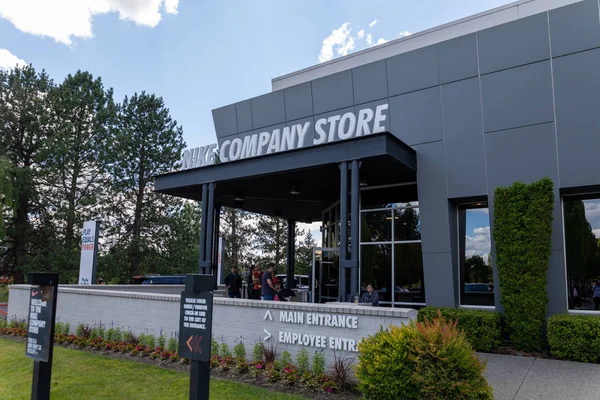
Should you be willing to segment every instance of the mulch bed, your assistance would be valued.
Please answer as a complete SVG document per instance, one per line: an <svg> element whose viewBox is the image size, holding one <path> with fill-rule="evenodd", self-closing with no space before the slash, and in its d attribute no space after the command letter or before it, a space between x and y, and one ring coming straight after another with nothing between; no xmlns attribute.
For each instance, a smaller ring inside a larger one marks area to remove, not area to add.
<svg viewBox="0 0 600 400"><path fill-rule="evenodd" d="M316 390L300 385L290 385L283 382L268 382L264 376L253 377L248 373L243 374L239 373L233 369L229 371L221 371L215 368L211 370L211 378L240 382L263 388L273 392L291 393L292 390L294 394L317 400L328 399L360 399L362 395L353 391L342 391L334 393L329 393L320 390ZM139 355L132 356L127 353L94 349L87 347L83 348L73 344L61 344L55 343L55 347L60 347L93 353L117 359L134 361L167 369L185 372L190 372L190 365L168 360L156 359ZM8 335L2 335L2 337L14 340L20 342L25 342L26 338Z"/></svg>

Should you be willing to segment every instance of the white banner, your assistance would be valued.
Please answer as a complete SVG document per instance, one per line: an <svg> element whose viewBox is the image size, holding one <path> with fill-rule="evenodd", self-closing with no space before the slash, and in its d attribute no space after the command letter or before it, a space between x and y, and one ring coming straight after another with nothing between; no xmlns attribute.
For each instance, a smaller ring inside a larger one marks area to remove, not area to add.
<svg viewBox="0 0 600 400"><path fill-rule="evenodd" d="M80 262L79 285L88 285L95 284L94 279L96 263L97 249L98 221L86 221L83 226L81 244L81 255Z"/></svg>

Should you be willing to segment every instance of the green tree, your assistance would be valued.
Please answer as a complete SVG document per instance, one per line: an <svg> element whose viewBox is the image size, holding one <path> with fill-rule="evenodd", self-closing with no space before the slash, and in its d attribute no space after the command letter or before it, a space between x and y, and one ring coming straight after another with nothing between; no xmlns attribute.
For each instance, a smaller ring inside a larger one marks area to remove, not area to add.
<svg viewBox="0 0 600 400"><path fill-rule="evenodd" d="M46 219L44 207L39 200L39 179L45 172L41 152L54 130L51 118L51 108L50 95L54 85L52 81L44 71L38 73L31 65L7 71L0 70L0 133L0 147L12 168L9 168L9 179L12 183L15 210L10 219L6 239L10 249L3 261L4 265L3 269L15 274L15 283L23 282L22 272L28 270L29 255L43 245L43 240L34 240L34 228L30 222L30 217L35 216L35 220L40 222ZM39 269L39 260L32 260Z"/></svg>
<svg viewBox="0 0 600 400"><path fill-rule="evenodd" d="M43 178L43 191L46 203L51 208L60 233L57 264L63 282L76 281L80 249L79 236L75 233L85 219L97 217L99 212L98 205L101 199L107 200L107 161L106 157L107 147L112 145L111 135L116 118L116 108L112 96L112 89L105 90L100 78L94 79L90 73L79 71L73 75L69 75L53 92L51 97L54 128L54 135L44 150L45 169L46 173Z"/></svg>
<svg viewBox="0 0 600 400"><path fill-rule="evenodd" d="M161 195L153 192L154 185L153 176L173 170L179 162L185 144L182 138L182 129L171 117L162 98L143 92L126 98L118 109L117 129L108 157L110 161L109 169L112 180L112 191L113 201L108 213L108 235L113 244L127 248L127 270L129 279L140 272L143 259L150 260L156 253L156 239L167 232L164 222L166 216L170 215L177 202L174 198Z"/></svg>
<svg viewBox="0 0 600 400"><path fill-rule="evenodd" d="M199 240L201 216L201 204L198 202L192 202L186 201L178 206L170 217L166 221L168 230L163 247L163 261L156 273L165 274L197 273L198 269L199 255Z"/></svg>
<svg viewBox="0 0 600 400"><path fill-rule="evenodd" d="M4 158L0 157L0 243L4 239L5 233L5 220L8 216L8 210L10 210L12 206L12 198L13 196L12 183L10 179L10 172L11 164ZM4 253L0 248L0 254Z"/></svg>
<svg viewBox="0 0 600 400"><path fill-rule="evenodd" d="M478 255L473 255L465 260L465 270L468 274L468 282L473 283L490 283L492 278L491 277L492 271L490 265L487 265L482 257Z"/></svg>
<svg viewBox="0 0 600 400"><path fill-rule="evenodd" d="M250 213L235 208L223 207L221 213L220 234L224 240L225 251L224 270L228 271L233 265L240 266L251 263L252 255L252 241L255 233L255 229L252 223L253 219Z"/></svg>
<svg viewBox="0 0 600 400"><path fill-rule="evenodd" d="M306 230L306 231L302 239L297 245L295 255L296 255L295 266L295 273L302 275L308 275L312 270L313 254L313 250L317 243L314 239L310 230Z"/></svg>

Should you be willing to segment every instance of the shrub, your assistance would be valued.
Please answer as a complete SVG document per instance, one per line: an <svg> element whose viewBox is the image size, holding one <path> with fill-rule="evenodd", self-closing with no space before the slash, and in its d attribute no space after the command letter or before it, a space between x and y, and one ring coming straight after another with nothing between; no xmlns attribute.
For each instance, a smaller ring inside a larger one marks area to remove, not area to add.
<svg viewBox="0 0 600 400"><path fill-rule="evenodd" d="M312 369L313 374L319 376L325 373L325 358L322 352L317 350L314 354L313 356Z"/></svg>
<svg viewBox="0 0 600 400"><path fill-rule="evenodd" d="M92 328L89 325L85 324L79 324L76 330L76 331L77 336L84 338L90 338L91 332L92 332Z"/></svg>
<svg viewBox="0 0 600 400"><path fill-rule="evenodd" d="M245 360L246 358L246 351L245 347L243 343L239 343L234 346L234 353L235 357L239 360L241 359Z"/></svg>
<svg viewBox="0 0 600 400"><path fill-rule="evenodd" d="M230 348L227 343L222 343L220 347L220 350L219 355L224 358L225 357L232 357L232 354Z"/></svg>
<svg viewBox="0 0 600 400"><path fill-rule="evenodd" d="M116 327L113 334L113 341L118 342L122 341L123 337L123 333L119 327Z"/></svg>
<svg viewBox="0 0 600 400"><path fill-rule="evenodd" d="M276 345L274 345L272 341L266 347L263 343L262 345L262 349L264 361L268 364L273 363L275 363L278 357L278 351Z"/></svg>
<svg viewBox="0 0 600 400"><path fill-rule="evenodd" d="M165 349L166 343L166 337L162 334L161 334L158 339L157 342L157 347L159 347L161 349Z"/></svg>
<svg viewBox="0 0 600 400"><path fill-rule="evenodd" d="M558 357L576 361L600 363L600 316L592 315L571 315L564 314L552 316L548 319L547 334L551 353Z"/></svg>
<svg viewBox="0 0 600 400"><path fill-rule="evenodd" d="M281 378L281 373L279 367L279 366L274 363L268 363L266 367L266 377L268 382L276 382L280 380Z"/></svg>
<svg viewBox="0 0 600 400"><path fill-rule="evenodd" d="M213 338L211 338L211 355L214 356L219 356L219 345L217 341Z"/></svg>
<svg viewBox="0 0 600 400"><path fill-rule="evenodd" d="M140 344L146 346L147 344L147 336L143 333L142 333L138 336L138 340Z"/></svg>
<svg viewBox="0 0 600 400"><path fill-rule="evenodd" d="M457 327L463 331L467 339L476 351L488 352L502 344L502 335L501 314L497 312L489 311L465 309L426 307L419 310L418 317L418 321L432 320L437 317L439 309L444 318L448 320L457 321Z"/></svg>
<svg viewBox="0 0 600 400"><path fill-rule="evenodd" d="M67 335L71 334L70 333L70 323L65 323L63 327L63 332L61 332Z"/></svg>
<svg viewBox="0 0 600 400"><path fill-rule="evenodd" d="M347 388L349 382L350 376L351 371L354 363L354 358L338 356L334 350L334 361L332 371L332 379L335 383L336 387L343 390Z"/></svg>
<svg viewBox="0 0 600 400"><path fill-rule="evenodd" d="M544 348L544 327L547 308L547 272L551 251L552 217L554 202L553 182L548 177L528 185L517 182L508 188L499 188L495 189L494 223L493 236L496 243L496 263L498 271L502 305L504 306L506 327L516 347L525 350L538 350Z"/></svg>
<svg viewBox="0 0 600 400"><path fill-rule="evenodd" d="M145 336L145 340L146 340L145 346L149 348L154 348L156 347L156 343L154 335L150 334L149 334Z"/></svg>
<svg viewBox="0 0 600 400"><path fill-rule="evenodd" d="M244 373L248 372L249 368L249 365L246 359L244 358L239 358L238 356L236 363L236 368L239 373Z"/></svg>
<svg viewBox="0 0 600 400"><path fill-rule="evenodd" d="M263 360L263 346L261 342L256 342L253 348L252 359L252 360L255 364Z"/></svg>
<svg viewBox="0 0 600 400"><path fill-rule="evenodd" d="M298 370L301 375L302 375L307 371L309 370L309 355L306 349L302 349L297 353L296 357Z"/></svg>
<svg viewBox="0 0 600 400"><path fill-rule="evenodd" d="M106 341L112 342L115 341L114 338L115 334L115 330L113 328L109 328L106 332Z"/></svg>
<svg viewBox="0 0 600 400"><path fill-rule="evenodd" d="M292 364L291 354L286 350L282 352L281 357L281 363L284 367L288 365Z"/></svg>
<svg viewBox="0 0 600 400"><path fill-rule="evenodd" d="M122 337L122 341L128 344L130 344L137 345L139 342L139 338L136 336L130 331L124 331Z"/></svg>
<svg viewBox="0 0 600 400"><path fill-rule="evenodd" d="M178 341L175 337L171 337L168 341L167 347L168 351L172 353L176 353L178 349Z"/></svg>
<svg viewBox="0 0 600 400"><path fill-rule="evenodd" d="M387 330L381 330L374 335L364 339L359 344L359 361L356 372L361 392L368 398L435 399L492 399L492 392L483 375L485 364L477 359L463 332L456 328L456 323L448 322L440 315L432 321L419 322L400 327L392 326Z"/></svg>

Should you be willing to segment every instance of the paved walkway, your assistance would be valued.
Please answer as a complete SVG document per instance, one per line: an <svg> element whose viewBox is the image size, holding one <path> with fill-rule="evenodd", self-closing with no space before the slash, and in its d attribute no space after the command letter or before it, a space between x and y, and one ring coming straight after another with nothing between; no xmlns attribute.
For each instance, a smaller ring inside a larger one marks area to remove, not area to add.
<svg viewBox="0 0 600 400"><path fill-rule="evenodd" d="M478 354L481 359L487 360L487 367L485 375L494 390L494 399L499 400L511 400L515 399L524 400L534 399L555 400L579 399L590 400L600 400L600 364L593 364L536 358L489 354Z"/></svg>

